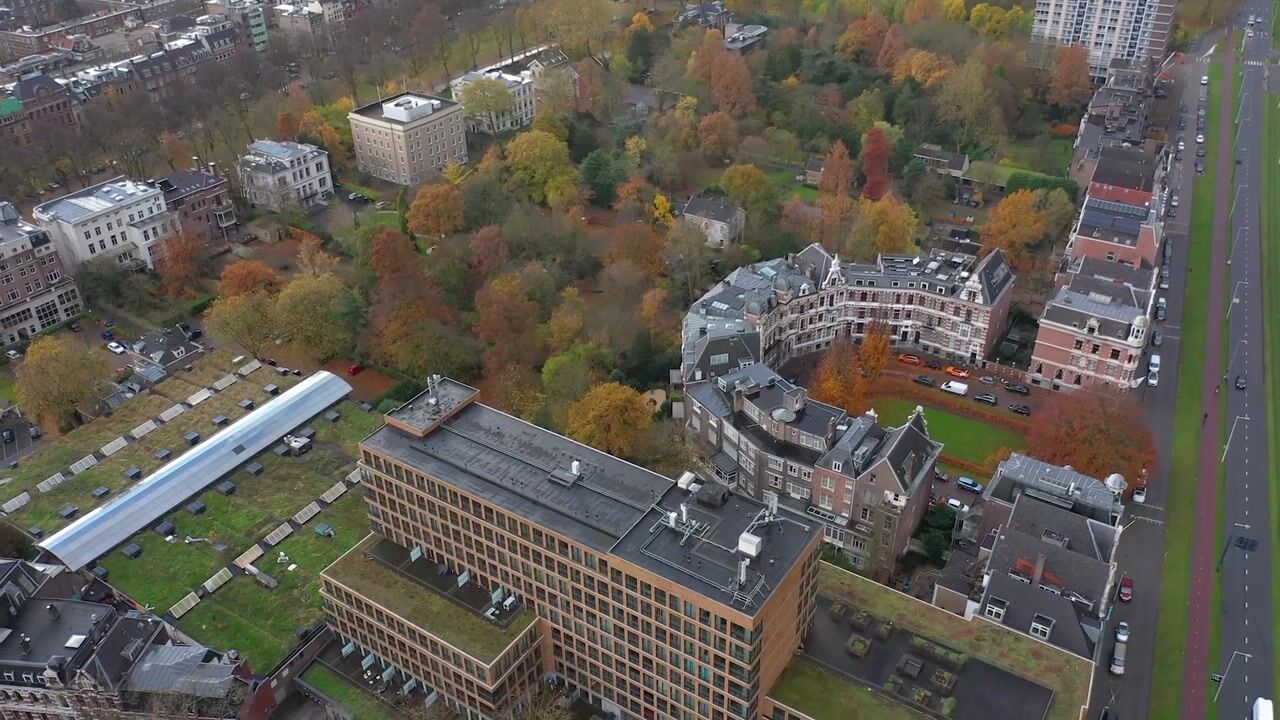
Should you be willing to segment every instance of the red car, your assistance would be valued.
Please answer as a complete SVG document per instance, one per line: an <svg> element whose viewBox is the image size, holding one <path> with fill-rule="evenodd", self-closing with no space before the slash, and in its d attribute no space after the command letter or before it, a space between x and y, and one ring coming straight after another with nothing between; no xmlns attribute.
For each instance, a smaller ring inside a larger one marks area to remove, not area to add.
<svg viewBox="0 0 1280 720"><path fill-rule="evenodd" d="M1125 576L1120 581L1118 596L1121 601L1128 602L1132 600L1133 596L1134 583L1131 577Z"/></svg>
<svg viewBox="0 0 1280 720"><path fill-rule="evenodd" d="M353 376L357 375L366 369L364 365L358 363L350 366L347 370L349 376Z"/></svg>

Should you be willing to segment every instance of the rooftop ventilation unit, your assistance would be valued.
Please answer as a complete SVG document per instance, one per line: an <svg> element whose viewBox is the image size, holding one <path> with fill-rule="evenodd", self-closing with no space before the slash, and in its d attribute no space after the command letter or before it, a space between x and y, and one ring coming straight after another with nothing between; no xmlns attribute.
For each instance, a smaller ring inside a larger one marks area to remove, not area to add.
<svg viewBox="0 0 1280 720"><path fill-rule="evenodd" d="M737 551L749 558L753 558L758 557L762 549L763 543L762 538L749 532L742 532L738 539Z"/></svg>

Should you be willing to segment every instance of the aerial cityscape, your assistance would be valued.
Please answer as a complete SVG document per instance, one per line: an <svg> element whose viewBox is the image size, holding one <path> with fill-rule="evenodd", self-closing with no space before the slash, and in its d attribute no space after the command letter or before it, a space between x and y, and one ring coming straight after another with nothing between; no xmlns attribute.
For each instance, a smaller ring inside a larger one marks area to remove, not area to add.
<svg viewBox="0 0 1280 720"><path fill-rule="evenodd" d="M1280 572L1280 293L1280 148L1280 7L1257 0L0 0L0 605L0 717L18 719L384 720L1274 720Z"/></svg>

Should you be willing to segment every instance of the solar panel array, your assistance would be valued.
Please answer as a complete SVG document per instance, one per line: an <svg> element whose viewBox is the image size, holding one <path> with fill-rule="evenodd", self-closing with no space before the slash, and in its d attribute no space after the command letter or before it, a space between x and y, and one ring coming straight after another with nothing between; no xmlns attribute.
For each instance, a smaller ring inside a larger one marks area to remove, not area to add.
<svg viewBox="0 0 1280 720"><path fill-rule="evenodd" d="M98 459L92 453L77 461L70 466L70 470L73 475L77 475L92 467L98 463Z"/></svg>
<svg viewBox="0 0 1280 720"><path fill-rule="evenodd" d="M169 422L185 412L186 408L180 404L175 404L161 413L159 417L162 422Z"/></svg>
<svg viewBox="0 0 1280 720"><path fill-rule="evenodd" d="M59 472L48 478L37 485L37 489L42 493L47 493L61 484L68 478L61 472Z"/></svg>
<svg viewBox="0 0 1280 720"><path fill-rule="evenodd" d="M187 404L194 407L214 396L214 392L208 388L203 388L187 398Z"/></svg>
<svg viewBox="0 0 1280 720"><path fill-rule="evenodd" d="M213 383L213 388L219 391L223 390L238 382L239 378L234 374L227 374Z"/></svg>
<svg viewBox="0 0 1280 720"><path fill-rule="evenodd" d="M100 451L104 457L109 457L127 446L127 440L123 437L118 437L102 447Z"/></svg>
<svg viewBox="0 0 1280 720"><path fill-rule="evenodd" d="M346 484L342 482L338 482L324 493L319 498L326 503L332 503L344 494L347 490Z"/></svg>
<svg viewBox="0 0 1280 720"><path fill-rule="evenodd" d="M313 501L293 516L292 520L300 525L304 524L320 512L321 508L318 502Z"/></svg>
<svg viewBox="0 0 1280 720"><path fill-rule="evenodd" d="M232 572L225 566L203 583L202 586L207 592L211 593L215 591L227 582L232 578Z"/></svg>
<svg viewBox="0 0 1280 720"><path fill-rule="evenodd" d="M353 484L358 484L362 482L364 476L361 470L358 468L349 473L346 479L347 481Z"/></svg>
<svg viewBox="0 0 1280 720"><path fill-rule="evenodd" d="M262 556L266 552L256 543L234 560L234 564L242 568L246 568Z"/></svg>
<svg viewBox="0 0 1280 720"><path fill-rule="evenodd" d="M179 619L197 605L200 601L199 596L192 592L170 608L169 612L175 619Z"/></svg>
<svg viewBox="0 0 1280 720"><path fill-rule="evenodd" d="M1082 213L1082 221L1085 226L1113 230L1130 235L1136 235L1141 231L1142 220L1127 214L1118 214L1114 212L1086 205Z"/></svg>
<svg viewBox="0 0 1280 720"><path fill-rule="evenodd" d="M267 536L263 541L270 546L274 546L293 533L293 526L288 522L284 522Z"/></svg>
<svg viewBox="0 0 1280 720"><path fill-rule="evenodd" d="M7 514L15 512L29 503L31 499L29 492L24 492L4 503L0 508Z"/></svg>
<svg viewBox="0 0 1280 720"><path fill-rule="evenodd" d="M143 437L158 428L158 424L153 419L149 419L132 430L130 434L135 439L139 439Z"/></svg>

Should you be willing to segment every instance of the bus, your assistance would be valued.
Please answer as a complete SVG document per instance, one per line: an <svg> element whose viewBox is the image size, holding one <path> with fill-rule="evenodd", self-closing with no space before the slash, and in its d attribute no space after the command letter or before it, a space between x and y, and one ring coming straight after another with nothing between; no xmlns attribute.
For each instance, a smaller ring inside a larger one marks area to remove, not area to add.
<svg viewBox="0 0 1280 720"><path fill-rule="evenodd" d="M1253 708L1253 720L1273 720L1273 708L1272 701L1268 699L1259 697L1255 701Z"/></svg>

